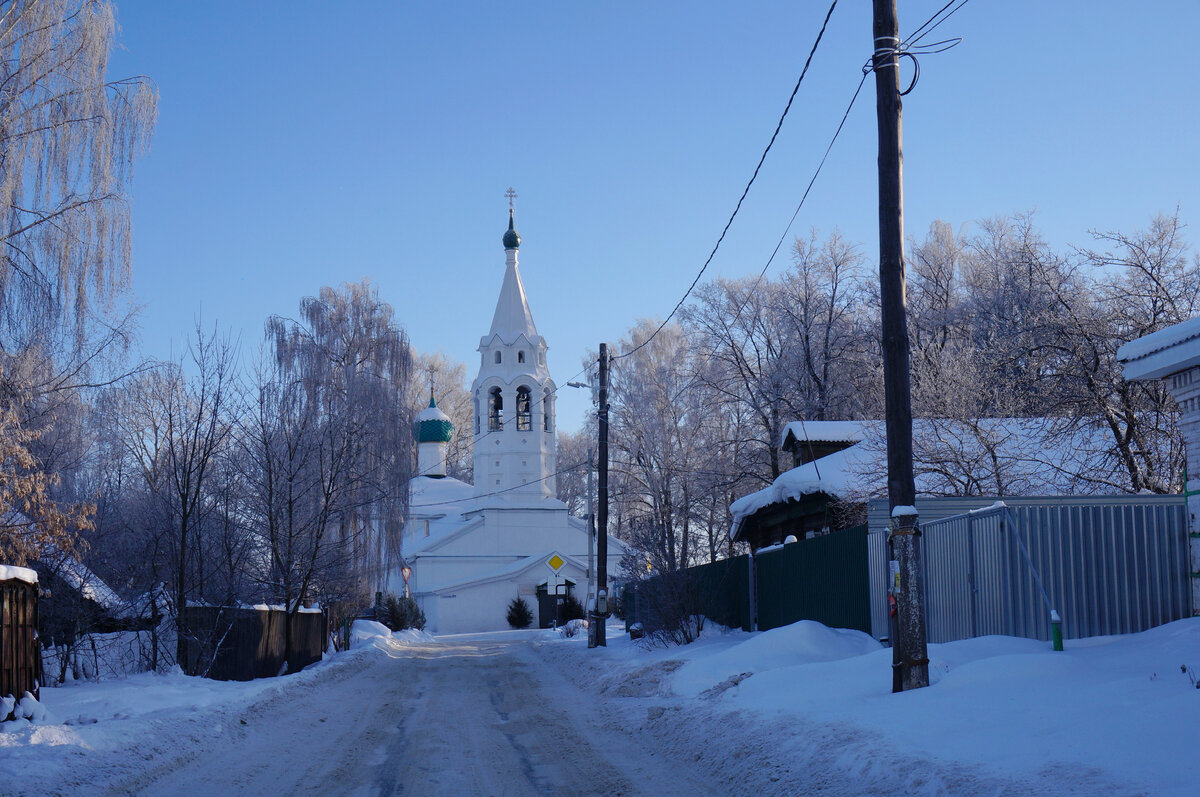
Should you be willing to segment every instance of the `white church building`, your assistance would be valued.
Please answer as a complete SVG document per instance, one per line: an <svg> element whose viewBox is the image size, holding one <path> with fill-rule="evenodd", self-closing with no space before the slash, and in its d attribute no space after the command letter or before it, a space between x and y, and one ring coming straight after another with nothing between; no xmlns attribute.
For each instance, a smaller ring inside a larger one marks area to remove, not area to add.
<svg viewBox="0 0 1200 797"><path fill-rule="evenodd" d="M509 228L504 235L505 271L490 330L480 340L481 365L472 387L474 403L474 486L444 475L447 446L455 430L433 401L416 419L419 475L410 482L410 511L403 533L402 553L410 572L408 588L426 615L428 632L447 634L507 629L506 612L514 596L525 598L533 612L535 624L545 627L554 621L556 603L569 593L586 603L589 538L587 522L569 515L566 505L556 498L556 460L555 385L546 366L547 344L535 327L518 267L519 239L510 209ZM628 549L618 540L609 538L609 590ZM400 567L389 573L386 589L399 595L406 589Z"/></svg>

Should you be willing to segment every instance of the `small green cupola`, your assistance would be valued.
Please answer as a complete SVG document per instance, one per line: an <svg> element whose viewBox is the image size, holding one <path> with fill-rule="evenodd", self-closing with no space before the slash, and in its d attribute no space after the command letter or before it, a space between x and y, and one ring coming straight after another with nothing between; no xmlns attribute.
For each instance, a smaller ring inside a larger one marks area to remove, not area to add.
<svg viewBox="0 0 1200 797"><path fill-rule="evenodd" d="M453 426L449 417L437 407L431 391L431 395L428 407L419 414L415 420L417 443L449 443L453 433Z"/></svg>
<svg viewBox="0 0 1200 797"><path fill-rule="evenodd" d="M503 236L503 245L506 250L511 249L515 250L519 248L521 241L520 235L516 232L514 224L513 209L510 207L510 217L508 229Z"/></svg>
<svg viewBox="0 0 1200 797"><path fill-rule="evenodd" d="M453 434L453 425L449 417L436 406L431 385L429 406L417 415L414 424L414 430L418 445L418 476L425 476L433 478L445 478L448 446Z"/></svg>

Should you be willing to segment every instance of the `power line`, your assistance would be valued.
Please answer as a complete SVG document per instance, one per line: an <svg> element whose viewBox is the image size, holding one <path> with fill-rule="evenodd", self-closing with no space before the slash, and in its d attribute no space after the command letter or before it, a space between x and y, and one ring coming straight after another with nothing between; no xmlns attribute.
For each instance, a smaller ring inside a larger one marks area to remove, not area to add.
<svg viewBox="0 0 1200 797"><path fill-rule="evenodd" d="M743 310L757 290L763 277L772 264L777 254L802 208L834 145L842 130L868 76L864 74L855 90L837 127L792 216L786 226L784 231L763 268L758 275L753 286L739 306L730 325L736 324Z"/></svg>
<svg viewBox="0 0 1200 797"><path fill-rule="evenodd" d="M970 0L950 0L923 24L906 37L905 42L911 47L917 44L930 33L942 24L965 5ZM945 11L956 3L957 1L957 6L942 16ZM937 22L933 23L936 18Z"/></svg>
<svg viewBox="0 0 1200 797"><path fill-rule="evenodd" d="M570 472L590 463L586 460L559 470L542 478L511 487L486 493L463 498L424 504L410 504L408 509L433 507L478 500L509 492L546 481L562 474Z"/></svg>
<svg viewBox="0 0 1200 797"><path fill-rule="evenodd" d="M535 400L530 402L530 413L535 408L544 404L547 397L556 395L561 386L556 384L554 389L548 393L544 393ZM476 435L472 433L473 447L495 433L503 431L503 427L498 428L491 428ZM567 379L568 383L587 372L593 364L588 363L584 368ZM448 452L436 467L443 469L450 463L450 456ZM474 403L475 397L472 397L473 416L479 420L482 428L482 419Z"/></svg>
<svg viewBox="0 0 1200 797"><path fill-rule="evenodd" d="M611 358L619 360L630 356L651 342L683 305L709 266L740 209L779 133L796 95L807 73L812 60L825 32L830 18L839 0L833 0L828 10L818 34L811 48L801 73L796 83L774 131L738 201L708 257L687 290L672 310L654 332L645 340L629 351Z"/></svg>

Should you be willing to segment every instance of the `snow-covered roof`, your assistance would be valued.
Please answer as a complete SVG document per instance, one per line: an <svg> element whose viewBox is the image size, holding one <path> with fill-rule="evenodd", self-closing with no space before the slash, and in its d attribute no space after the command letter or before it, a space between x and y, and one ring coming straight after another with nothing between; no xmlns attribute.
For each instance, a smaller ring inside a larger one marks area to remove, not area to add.
<svg viewBox="0 0 1200 797"><path fill-rule="evenodd" d="M71 556L63 556L59 560L46 562L53 572L84 597L95 602L116 616L128 614L130 607L128 603L118 595L86 566Z"/></svg>
<svg viewBox="0 0 1200 797"><path fill-rule="evenodd" d="M0 581L13 580L19 580L31 584L38 584L38 577L37 572L29 568L10 565L0 565Z"/></svg>
<svg viewBox="0 0 1200 797"><path fill-rule="evenodd" d="M1200 316L1182 322L1126 343L1118 349L1117 359L1124 364L1124 378L1128 380L1145 380L1161 378L1200 365Z"/></svg>
<svg viewBox="0 0 1200 797"><path fill-rule="evenodd" d="M729 506L735 521L735 531L743 519L772 504L799 499L804 496L822 492L835 497L846 495L852 491L852 480L861 480L860 472L875 464L876 454L857 444L845 449L817 459L782 473L767 487L738 499Z"/></svg>
<svg viewBox="0 0 1200 797"><path fill-rule="evenodd" d="M1009 495L1096 492L1097 485L1086 480L1096 473L1107 448L1103 430L1067 428L1061 419L1046 418L1018 419L979 419L967 423L947 420L915 420L913 432L916 487L918 495L953 495L976 490ZM882 421L841 422L848 438L856 423L863 435L860 442L782 473L771 485L735 500L729 507L733 520L729 535L736 540L745 520L766 507L821 493L837 498L859 501L886 493L886 431ZM813 437L815 422L806 422L810 440L826 439Z"/></svg>
<svg viewBox="0 0 1200 797"><path fill-rule="evenodd" d="M411 480L409 486L409 507L412 514L418 516L452 513L460 514L474 508L475 487L452 477L437 478L426 476L418 476Z"/></svg>
<svg viewBox="0 0 1200 797"><path fill-rule="evenodd" d="M872 427L884 423L881 421L841 421L792 421L783 428L780 444L782 448L787 445L789 436L798 441L830 443L854 443L861 442Z"/></svg>

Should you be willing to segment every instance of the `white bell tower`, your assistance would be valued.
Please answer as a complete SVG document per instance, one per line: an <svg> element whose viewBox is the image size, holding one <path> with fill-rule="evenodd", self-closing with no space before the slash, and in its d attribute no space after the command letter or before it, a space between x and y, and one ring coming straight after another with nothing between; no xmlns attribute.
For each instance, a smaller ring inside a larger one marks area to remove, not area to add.
<svg viewBox="0 0 1200 797"><path fill-rule="evenodd" d="M511 504L536 504L556 497L556 457L554 403L555 386L546 367L547 345L535 328L518 267L518 251L521 240L515 229L510 189L510 224L503 238L506 259L505 272L490 331L480 341L481 364L472 388L475 418L474 437L474 478L476 495L497 494L494 499Z"/></svg>

